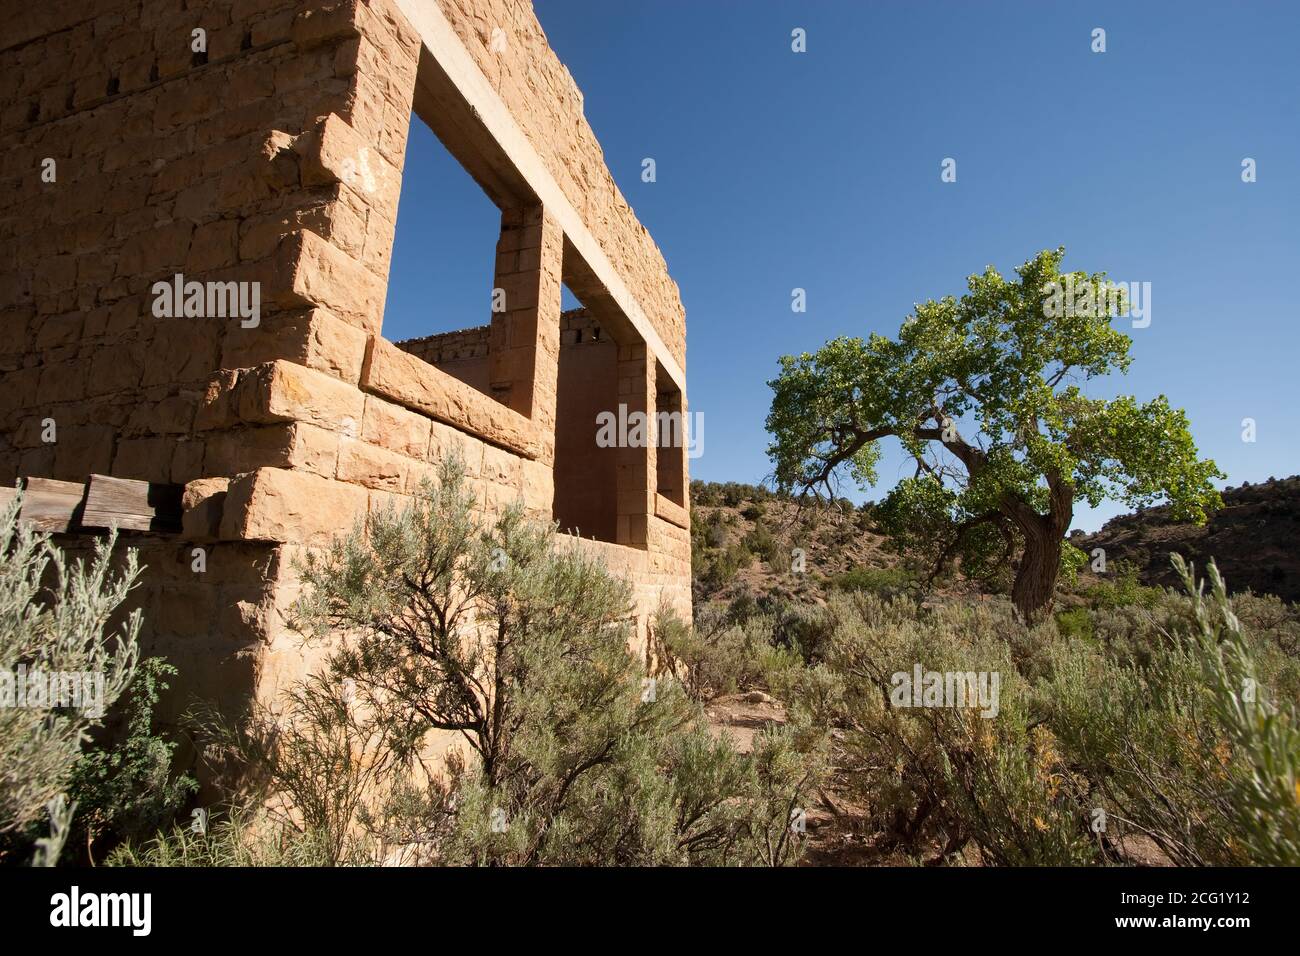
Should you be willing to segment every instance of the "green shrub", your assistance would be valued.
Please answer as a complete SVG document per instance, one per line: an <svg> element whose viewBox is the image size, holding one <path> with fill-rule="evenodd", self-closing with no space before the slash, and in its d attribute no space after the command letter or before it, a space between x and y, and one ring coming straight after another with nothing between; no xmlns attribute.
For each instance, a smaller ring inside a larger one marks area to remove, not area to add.
<svg viewBox="0 0 1300 956"><path fill-rule="evenodd" d="M1091 640L1093 636L1092 618L1085 607L1075 607L1056 612L1054 616L1058 631L1062 636L1069 640Z"/></svg>
<svg viewBox="0 0 1300 956"><path fill-rule="evenodd" d="M31 673L95 674L103 678L97 706L0 706L0 841L0 855L25 851L30 830L50 811L55 828L66 838L74 808L64 797L83 743L130 683L136 667L141 616L137 609L117 624L114 617L138 578L136 552L128 550L120 574L111 572L116 533L97 541L92 560L69 563L60 549L17 518L22 499L17 496L0 511L0 680L4 680L6 696L16 691L20 667ZM42 845L41 860L50 864L61 839Z"/></svg>
<svg viewBox="0 0 1300 956"><path fill-rule="evenodd" d="M1053 724L1077 763L1094 781L1105 808L1122 822L1150 836L1172 861L1181 865L1300 864L1300 804L1297 800L1297 770L1300 766L1300 735L1292 702L1281 706L1258 669L1262 641L1245 634L1212 562L1209 571L1212 592L1206 598L1179 557L1173 558L1190 598L1180 599L1180 615L1153 635L1155 647L1146 663L1138 666L1077 647L1059 650L1055 676L1049 686Z"/></svg>
<svg viewBox="0 0 1300 956"><path fill-rule="evenodd" d="M740 570L749 566L753 560L753 554L740 542L735 542L723 549L708 548L698 553L693 558L694 586L700 598L705 598L734 581Z"/></svg>
<svg viewBox="0 0 1300 956"><path fill-rule="evenodd" d="M1293 619L1279 607L1248 601L1245 610L1271 630L1253 634L1243 627L1212 568L1212 594L1203 598L1179 563L1190 594L1161 593L1150 609L1134 605L1063 611L1056 623L1030 629L1015 621L1006 602L927 607L859 592L834 595L825 611L829 628L820 657L809 666L782 660L765 677L799 720L843 730L836 762L889 844L948 858L972 843L985 863L1025 865L1126 861L1124 837L1144 833L1176 864L1242 864L1300 863L1300 807L1296 800L1300 744L1294 710L1300 663L1282 651ZM972 707L898 707L891 700L892 680L920 663L926 671L1000 673L1000 699L997 717L981 718Z"/></svg>
<svg viewBox="0 0 1300 956"><path fill-rule="evenodd" d="M128 841L111 852L104 863L108 866L125 867L279 867L296 866L313 867L328 866L333 862L326 840L316 833L286 829L262 814L251 810L235 810L200 826L174 826L140 842ZM354 862L376 862L362 857Z"/></svg>
<svg viewBox="0 0 1300 956"><path fill-rule="evenodd" d="M779 541L767 526L760 521L745 537L743 542L745 549L763 560L774 570L779 572L787 569L789 564L789 556Z"/></svg>
<svg viewBox="0 0 1300 956"><path fill-rule="evenodd" d="M205 757L233 807L232 826L253 819L277 833L276 846L307 848L317 859L316 865L340 865L383 857L404 841L401 833L394 837L385 810L408 795L408 787L418 756L419 733L381 708L357 704L354 680L336 671L313 675L295 684L273 705L254 703L250 713L231 721L210 705L194 714ZM421 810L425 829L436 830L444 820L444 791L436 786L425 792Z"/></svg>
<svg viewBox="0 0 1300 956"><path fill-rule="evenodd" d="M68 789L79 807L74 832L92 854L95 842L147 837L165 826L199 786L190 775L173 775L172 766L176 743L154 734L154 713L160 694L168 688L166 678L175 674L177 669L155 656L142 661L124 699L127 705L124 724L120 731L93 745L74 766Z"/></svg>
<svg viewBox="0 0 1300 956"><path fill-rule="evenodd" d="M916 585L916 576L901 566L885 568L858 567L833 577L831 583L837 590L850 592L857 591L889 595L901 593Z"/></svg>
<svg viewBox="0 0 1300 956"><path fill-rule="evenodd" d="M742 755L708 731L703 711L669 675L650 679L627 648L630 589L582 550L558 540L554 528L532 524L514 507L488 526L478 522L460 464L447 461L437 483L426 483L411 509L375 513L323 553L309 555L298 569L305 585L296 623L332 646L322 677L300 684L287 704L240 723L206 722L218 753L248 768L250 808L277 797L264 814L236 810L228 826L198 840L181 830L116 858L120 861L275 860L283 852L316 863L372 862L389 859L445 864L570 865L639 865L790 862L799 850L769 832L772 806L797 799L815 782L819 759L809 743L802 775L790 748L806 738L774 738L772 762ZM455 735L465 746L438 773L410 775L438 733ZM248 834L249 819L268 832Z"/></svg>
<svg viewBox="0 0 1300 956"><path fill-rule="evenodd" d="M716 697L758 687L762 682L761 653L772 645L772 628L770 619L758 616L731 617L708 630L689 626L662 608L655 618L653 628L665 651L666 666L695 700L708 701Z"/></svg>
<svg viewBox="0 0 1300 956"><path fill-rule="evenodd" d="M835 618L825 608L766 595L754 604L756 612L767 616L771 623L771 642L774 647L790 651L807 663L822 660L823 650L835 628Z"/></svg>
<svg viewBox="0 0 1300 956"><path fill-rule="evenodd" d="M1161 601L1162 589L1143 586L1139 581L1137 566L1121 562L1113 562L1107 575L1083 591L1084 596L1093 608L1120 608L1133 606L1149 609L1154 607Z"/></svg>
<svg viewBox="0 0 1300 956"><path fill-rule="evenodd" d="M943 606L924 612L909 601L881 599L868 593L833 596L828 610L837 623L821 664L782 675L782 692L790 695L796 712L812 722L845 728L838 761L852 789L869 808L869 815L892 842L913 853L934 845L944 859L974 842L985 861L1001 865L1074 864L1091 861L1093 854L1077 815L1080 782L1073 776L1050 731L1036 720L1031 683L1019 672L1014 647L1005 637L1013 622L1009 608ZM895 707L890 700L899 674L912 675L919 664L924 672L981 672L999 677L996 716L985 717L977 706Z"/></svg>

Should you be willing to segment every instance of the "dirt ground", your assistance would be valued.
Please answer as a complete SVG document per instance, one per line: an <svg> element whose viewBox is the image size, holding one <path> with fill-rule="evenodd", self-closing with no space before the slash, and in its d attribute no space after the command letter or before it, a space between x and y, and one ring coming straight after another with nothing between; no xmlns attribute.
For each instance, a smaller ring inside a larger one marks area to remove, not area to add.
<svg viewBox="0 0 1300 956"><path fill-rule="evenodd" d="M833 780L831 786L817 796L817 803L805 808L808 846L802 861L805 866L905 865L909 862L905 857L891 858L873 847L877 834L868 833L863 808L853 806L843 793L837 793ZM784 709L766 693L756 691L716 698L706 708L711 730L715 736L729 735L740 752L751 753L755 735L771 724L784 722Z"/></svg>

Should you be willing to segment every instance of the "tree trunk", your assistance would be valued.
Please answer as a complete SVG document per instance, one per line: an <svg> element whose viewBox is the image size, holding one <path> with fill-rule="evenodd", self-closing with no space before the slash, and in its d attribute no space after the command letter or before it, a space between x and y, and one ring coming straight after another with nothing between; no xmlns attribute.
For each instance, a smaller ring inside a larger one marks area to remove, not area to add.
<svg viewBox="0 0 1300 956"><path fill-rule="evenodd" d="M1049 611L1053 602L1055 585L1059 572L1063 540L1061 535L1055 532L1047 520L1024 528L1024 549L1012 589L1012 600L1018 614L1026 624L1033 624Z"/></svg>

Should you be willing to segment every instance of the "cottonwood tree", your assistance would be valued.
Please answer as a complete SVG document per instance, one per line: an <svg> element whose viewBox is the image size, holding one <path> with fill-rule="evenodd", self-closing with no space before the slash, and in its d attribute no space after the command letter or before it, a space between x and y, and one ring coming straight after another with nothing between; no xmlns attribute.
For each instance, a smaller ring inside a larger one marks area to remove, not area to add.
<svg viewBox="0 0 1300 956"><path fill-rule="evenodd" d="M1011 595L1020 616L1032 620L1050 608L1063 559L1076 562L1084 557L1064 541L1078 500L1095 506L1108 497L1134 507L1165 499L1175 520L1201 523L1222 502L1210 481L1224 477L1212 460L1198 458L1185 413L1160 396L1141 404L1134 397L1096 398L1085 393L1087 381L1129 369L1131 339L1112 324L1128 309L1123 290L1108 283L1104 273L1060 272L1064 248L1040 252L1007 279L992 268L969 278L967 294L918 304L894 340L880 335L835 338L813 354L781 357L768 423L777 486L804 496L831 493L846 474L862 486L874 484L882 439L896 438L916 465L915 475L898 483L880 507L889 528L904 545L925 546L937 571L958 558L967 572L979 574L1001 564L1015 567Z"/></svg>

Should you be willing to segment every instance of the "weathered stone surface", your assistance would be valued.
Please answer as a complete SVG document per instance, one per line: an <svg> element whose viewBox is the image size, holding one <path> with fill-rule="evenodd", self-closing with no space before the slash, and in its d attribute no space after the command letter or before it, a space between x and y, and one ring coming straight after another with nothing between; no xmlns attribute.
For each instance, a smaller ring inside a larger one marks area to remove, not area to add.
<svg viewBox="0 0 1300 956"><path fill-rule="evenodd" d="M295 44L301 48L308 49L332 41L344 40L360 35L357 26L360 4L359 0L345 0L334 4L322 5L299 13L292 22L291 36Z"/></svg>
<svg viewBox="0 0 1300 956"><path fill-rule="evenodd" d="M537 458L538 442L530 422L517 413L435 367L427 364L397 348L383 339L372 336L362 376L362 388L466 431L487 441L505 446L529 458Z"/></svg>
<svg viewBox="0 0 1300 956"><path fill-rule="evenodd" d="M655 514L660 518L684 529L689 529L689 514L686 509L667 498L661 494L657 494L655 504Z"/></svg>
<svg viewBox="0 0 1300 956"><path fill-rule="evenodd" d="M224 505L220 531L221 539L280 542L294 542L317 546L326 545L337 535L350 529L358 518L363 518L367 510L369 492L364 488L306 473L270 468L263 468L231 480Z"/></svg>
<svg viewBox="0 0 1300 956"><path fill-rule="evenodd" d="M400 191L401 173L347 123L335 114L329 114L313 130L296 140L295 148L302 157L302 177L305 185L314 186L343 184L381 208L396 208Z"/></svg>
<svg viewBox="0 0 1300 956"><path fill-rule="evenodd" d="M346 434L356 434L363 416L365 396L356 388L326 374L281 359L246 371L239 376L234 401L240 421L265 423L303 421Z"/></svg>
<svg viewBox="0 0 1300 956"><path fill-rule="evenodd" d="M182 524L183 536L189 540L204 541L216 539L219 535L221 518L225 497L230 481L226 478L201 478L186 483L182 498Z"/></svg>
<svg viewBox="0 0 1300 956"><path fill-rule="evenodd" d="M208 475L234 475L264 467L274 467L309 471L327 477L334 477L340 440L338 433L304 422L293 422L259 427L247 427L215 433L207 437L204 470Z"/></svg>
<svg viewBox="0 0 1300 956"><path fill-rule="evenodd" d="M340 443L337 471L337 479L371 488L399 493L405 490L412 463L411 459L363 441L345 438Z"/></svg>
<svg viewBox="0 0 1300 956"><path fill-rule="evenodd" d="M331 243L310 231L302 230L285 237L272 259L254 270L251 277L271 291L267 297L272 303L286 309L323 306L336 316L368 332L377 332L381 325L385 291L384 284L378 277Z"/></svg>
<svg viewBox="0 0 1300 956"><path fill-rule="evenodd" d="M432 422L429 418L372 395L366 397L360 437L365 441L413 459L424 460L429 451Z"/></svg>
<svg viewBox="0 0 1300 956"><path fill-rule="evenodd" d="M288 555L321 546L375 508L401 504L452 455L463 461L479 516L487 518L519 500L535 519L558 519L557 481L572 495L598 485L611 541L581 541L631 581L641 622L661 599L690 612L688 515L679 496L662 505L655 488L675 489L675 476L657 474L654 450L617 449L617 475L571 442L557 462L558 398L564 373L590 393L582 413L626 403L652 411L656 399L655 360L640 340L657 334L680 365L684 354L684 311L658 250L617 189L582 112L581 94L549 47L533 12L522 0L439 0L436 6L470 56L461 76L416 76L430 60L449 61L449 49L426 49L396 0L143 1L127 17L112 4L33 4L12 17L0 46L0 125L7 153L0 193L0 377L0 482L27 475L82 481L92 472L184 485L182 535L137 540L148 568L137 601L146 611L146 641L182 668L183 693L227 701L286 688L311 662L282 619L297 586ZM427 339L422 361L380 339L411 110L436 82L439 131L460 130L450 147L504 211L493 267L508 308L491 326ZM226 318L156 316L153 282L178 274L198 281L259 283L260 316L254 328ZM473 90L489 89L535 151L524 174L517 145L491 142ZM600 318L559 314L561 277ZM206 63L181 42L196 22L210 30ZM607 382L601 364L612 339L624 345ZM59 161L56 184L37 176L44 156ZM208 553L205 573L190 569L195 541ZM510 34L504 50L487 47L496 24ZM58 422L57 443L40 439L46 417ZM553 179L540 206L539 176Z"/></svg>
<svg viewBox="0 0 1300 956"><path fill-rule="evenodd" d="M235 390L239 377L237 370L222 369L213 374L207 383L196 413L194 430L198 432L214 429L234 427L240 423L234 401Z"/></svg>
<svg viewBox="0 0 1300 956"><path fill-rule="evenodd" d="M257 329L230 328L225 336L221 364L226 368L243 368L283 359L329 374L346 382L356 384L359 380L367 343L367 335L356 327L340 320L321 307L308 312L285 313L265 318Z"/></svg>

